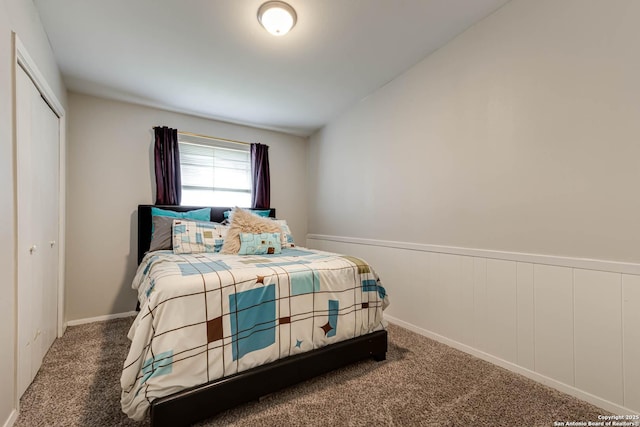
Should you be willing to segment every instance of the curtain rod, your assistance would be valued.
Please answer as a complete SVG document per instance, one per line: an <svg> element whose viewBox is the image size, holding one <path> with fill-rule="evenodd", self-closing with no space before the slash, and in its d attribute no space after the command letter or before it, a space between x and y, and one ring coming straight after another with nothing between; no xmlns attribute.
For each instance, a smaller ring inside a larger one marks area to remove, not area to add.
<svg viewBox="0 0 640 427"><path fill-rule="evenodd" d="M246 145L251 145L251 143L235 140L217 137L213 137L205 135L188 132L182 131L178 131L177 133L182 135L193 136L208 139L226 142L241 144Z"/></svg>

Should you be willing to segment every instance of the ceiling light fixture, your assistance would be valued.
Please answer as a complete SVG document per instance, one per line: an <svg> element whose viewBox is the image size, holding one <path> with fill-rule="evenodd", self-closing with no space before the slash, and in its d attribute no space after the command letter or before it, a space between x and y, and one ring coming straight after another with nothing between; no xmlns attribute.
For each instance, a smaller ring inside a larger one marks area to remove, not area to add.
<svg viewBox="0 0 640 427"><path fill-rule="evenodd" d="M295 25L297 20L297 16L295 10L287 3L280 1L267 1L259 7L257 17L262 26L270 33L276 36L282 36L288 33Z"/></svg>

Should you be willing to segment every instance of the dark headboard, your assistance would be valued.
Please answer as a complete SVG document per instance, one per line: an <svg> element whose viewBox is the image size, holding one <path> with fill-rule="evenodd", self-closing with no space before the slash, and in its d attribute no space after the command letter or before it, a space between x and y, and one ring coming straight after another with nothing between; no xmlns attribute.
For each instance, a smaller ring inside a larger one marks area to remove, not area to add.
<svg viewBox="0 0 640 427"><path fill-rule="evenodd" d="M141 262L144 255L149 249L151 240L152 222L151 207L157 207L163 209L181 212L204 208L201 206L186 206L164 205L138 205L138 265ZM211 207L211 221L218 222L222 222L224 219L224 212L233 209L232 207ZM276 210L271 208L269 216L275 219Z"/></svg>

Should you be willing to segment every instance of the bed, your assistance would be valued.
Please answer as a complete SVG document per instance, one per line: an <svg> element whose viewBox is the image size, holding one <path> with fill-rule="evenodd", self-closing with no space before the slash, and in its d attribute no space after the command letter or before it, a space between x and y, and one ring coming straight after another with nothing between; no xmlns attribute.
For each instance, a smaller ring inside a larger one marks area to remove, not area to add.
<svg viewBox="0 0 640 427"><path fill-rule="evenodd" d="M383 326L382 311L388 303L386 293L372 268L362 260L354 257L297 247L283 248L281 253L252 255L224 255L217 253L176 254L168 250L149 252L152 232L152 209L157 208L178 212L195 211L202 207L138 205L138 269L134 283L139 295L139 312L129 333L132 343L121 377L123 411L138 421L149 413L152 426L185 426L289 386L366 358L384 361L387 349L387 333ZM208 220L219 223L230 208L211 207ZM267 216L275 219L275 209L270 209Z"/></svg>

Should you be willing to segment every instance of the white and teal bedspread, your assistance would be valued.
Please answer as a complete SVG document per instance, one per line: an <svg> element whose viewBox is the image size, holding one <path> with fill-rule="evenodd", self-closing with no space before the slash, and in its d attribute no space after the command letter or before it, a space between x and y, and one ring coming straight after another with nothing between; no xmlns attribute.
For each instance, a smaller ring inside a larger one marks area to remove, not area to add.
<svg viewBox="0 0 640 427"><path fill-rule="evenodd" d="M122 394L121 399L123 411L133 419L141 420L154 399L282 358L382 329L382 311L388 304L386 293L373 269L365 262L357 258L302 248L283 249L280 255L241 256L204 253L188 255L176 255L169 251L158 251L147 255L139 266L133 285L138 291L141 309L129 333L132 343L121 377Z"/></svg>

